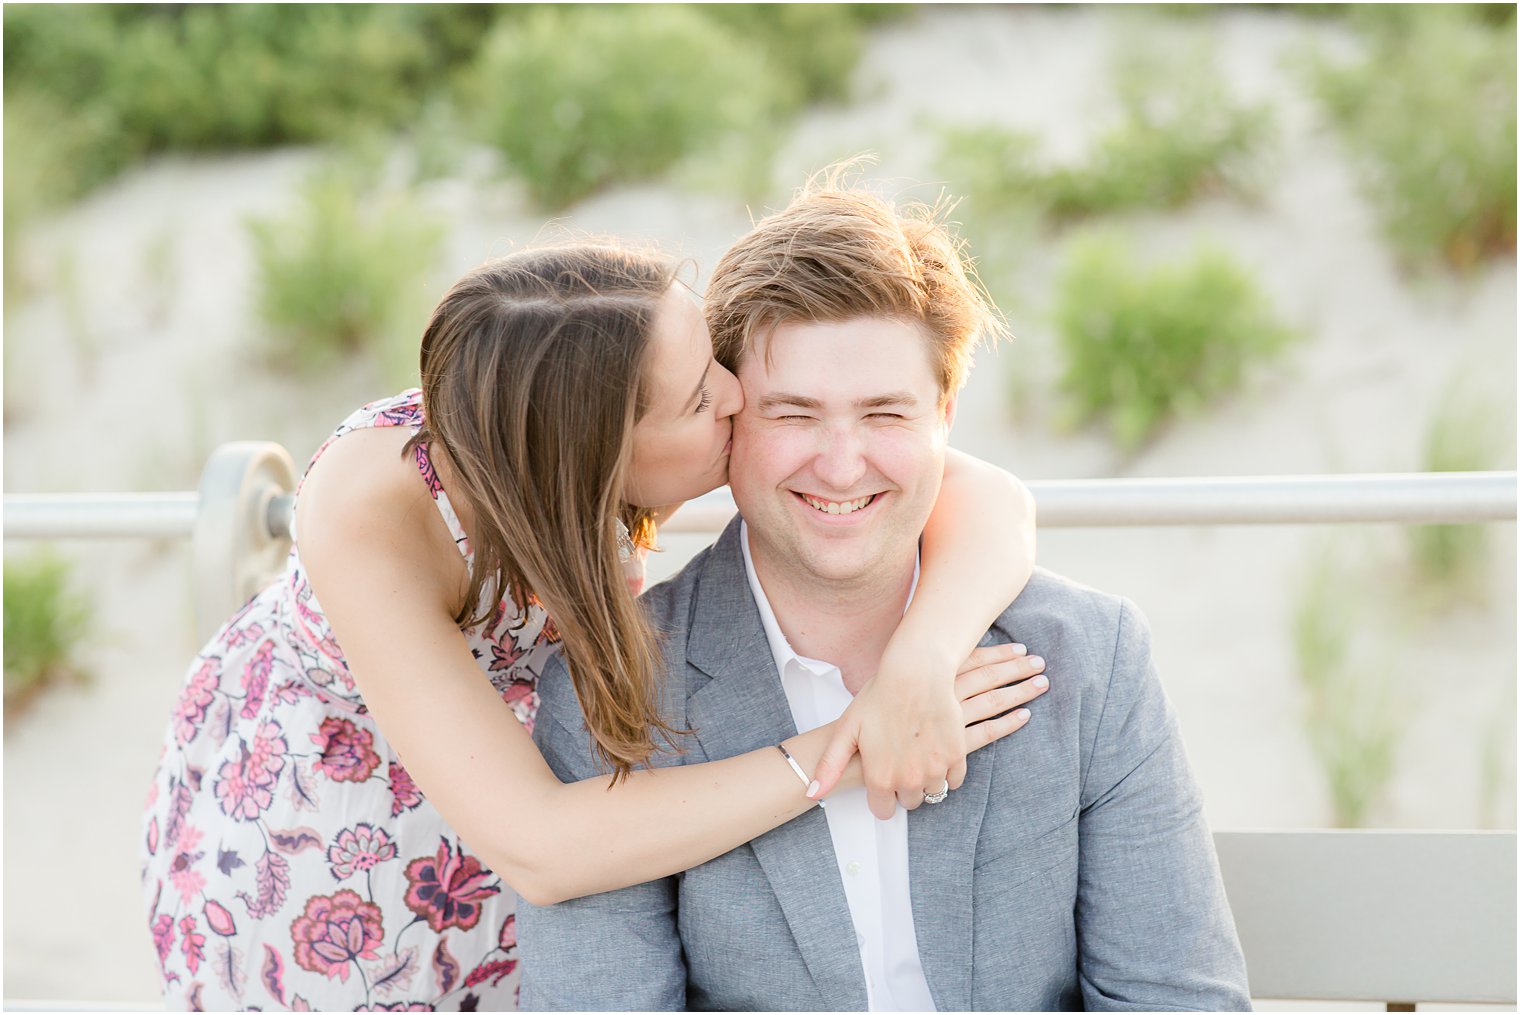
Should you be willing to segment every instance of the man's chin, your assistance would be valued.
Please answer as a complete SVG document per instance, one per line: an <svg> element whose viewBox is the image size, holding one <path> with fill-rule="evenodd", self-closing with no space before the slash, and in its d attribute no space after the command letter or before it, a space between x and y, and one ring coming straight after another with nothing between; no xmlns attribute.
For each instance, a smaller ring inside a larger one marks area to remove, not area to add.
<svg viewBox="0 0 1520 1015"><path fill-rule="evenodd" d="M878 554L863 556L858 554L803 552L797 562L799 568L818 584L840 586L856 586L871 582L891 572L887 559Z"/></svg>

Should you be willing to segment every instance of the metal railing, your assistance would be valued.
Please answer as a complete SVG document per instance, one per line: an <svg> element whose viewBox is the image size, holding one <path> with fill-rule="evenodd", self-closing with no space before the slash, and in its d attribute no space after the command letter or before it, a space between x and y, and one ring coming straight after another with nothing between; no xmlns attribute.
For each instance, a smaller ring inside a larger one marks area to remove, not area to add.
<svg viewBox="0 0 1520 1015"><path fill-rule="evenodd" d="M1517 514L1516 472L1445 473L1034 481L1027 483L1037 502L1040 527L1188 526L1377 523L1403 524L1513 522ZM198 492L4 496L4 537L17 539L192 538L198 627L204 637L282 569L290 542L296 472L289 453L277 443L239 441L216 449L203 472ZM716 533L736 511L726 489L690 502L664 528L671 533Z"/></svg>

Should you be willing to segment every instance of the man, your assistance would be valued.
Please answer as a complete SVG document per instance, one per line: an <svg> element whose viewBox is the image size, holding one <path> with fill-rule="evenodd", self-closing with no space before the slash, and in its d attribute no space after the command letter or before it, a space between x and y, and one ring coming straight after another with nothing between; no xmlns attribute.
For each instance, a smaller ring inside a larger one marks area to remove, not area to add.
<svg viewBox="0 0 1520 1015"><path fill-rule="evenodd" d="M877 824L858 790L682 875L542 909L524 905L520 918L524 1008L846 1010L1246 1009L1246 975L1197 791L1150 657L1145 622L1129 603L1039 571L983 644L1022 642L1045 659L1051 687L1024 730L970 756L965 784L945 798ZM907 216L865 194L831 190L806 194L741 240L719 264L706 294L717 356L739 376L747 404L736 421L729 479L741 516L680 574L644 597L668 654L666 697L673 727L695 731L663 764L698 763L761 748L836 717L868 678L913 592L919 536L939 488L947 435L985 308L944 231L929 215ZM570 681L546 678L534 737L561 779L598 774Z"/></svg>

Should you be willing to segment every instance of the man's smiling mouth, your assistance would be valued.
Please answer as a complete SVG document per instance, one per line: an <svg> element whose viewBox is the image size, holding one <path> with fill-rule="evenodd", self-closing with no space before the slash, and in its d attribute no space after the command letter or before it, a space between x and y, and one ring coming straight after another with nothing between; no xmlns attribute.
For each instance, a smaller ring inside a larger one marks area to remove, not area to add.
<svg viewBox="0 0 1520 1015"><path fill-rule="evenodd" d="M849 514L862 509L872 504L878 495L874 494L854 500L841 502L825 500L800 493L796 495L819 512L831 515L840 515Z"/></svg>

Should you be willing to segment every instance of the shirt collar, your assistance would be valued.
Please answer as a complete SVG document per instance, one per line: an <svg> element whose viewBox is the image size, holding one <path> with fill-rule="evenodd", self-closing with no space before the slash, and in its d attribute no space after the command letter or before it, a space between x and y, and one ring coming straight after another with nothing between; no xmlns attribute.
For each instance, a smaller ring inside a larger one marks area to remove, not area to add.
<svg viewBox="0 0 1520 1015"><path fill-rule="evenodd" d="M836 664L801 656L796 653L780 628L771 606L755 571L751 553L746 522L740 517L740 542L746 574L778 673L784 673L788 664L793 661L810 672L820 675L832 669L837 669ZM920 553L916 551L913 578L904 606L904 614L913 598L919 578L921 562Z"/></svg>

